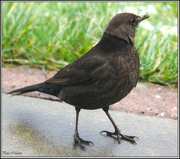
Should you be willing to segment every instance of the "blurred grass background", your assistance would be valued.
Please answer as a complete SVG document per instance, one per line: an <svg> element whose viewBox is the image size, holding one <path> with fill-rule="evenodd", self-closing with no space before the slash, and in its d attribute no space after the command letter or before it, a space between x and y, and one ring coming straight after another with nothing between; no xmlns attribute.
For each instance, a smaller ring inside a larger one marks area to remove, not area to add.
<svg viewBox="0 0 180 159"><path fill-rule="evenodd" d="M149 14L150 18L140 24L136 35L135 42L140 58L141 63L140 72L140 81L152 82L177 88L178 78L178 52L177 41L178 37L177 33L178 29L178 2L2 2L2 66L9 67L14 67L18 65L47 69L58 70L79 58L94 46L100 39L106 26L113 16L122 12L129 12L140 15Z"/></svg>

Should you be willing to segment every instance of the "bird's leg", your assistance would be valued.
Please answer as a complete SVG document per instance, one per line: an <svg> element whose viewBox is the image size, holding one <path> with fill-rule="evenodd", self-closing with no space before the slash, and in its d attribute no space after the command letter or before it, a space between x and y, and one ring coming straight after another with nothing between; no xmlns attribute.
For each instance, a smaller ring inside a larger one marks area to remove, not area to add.
<svg viewBox="0 0 180 159"><path fill-rule="evenodd" d="M82 150L86 150L86 148L82 145L84 144L90 145L89 144L95 145L90 141L86 141L79 137L78 128L78 121L80 109L78 108L76 108L76 124L74 138L74 147L77 145L79 145Z"/></svg>
<svg viewBox="0 0 180 159"><path fill-rule="evenodd" d="M121 134L120 131L114 121L110 115L108 111L109 107L110 106L103 108L103 109L113 125L115 129L115 130L114 134L113 132L105 131L101 131L100 134L104 133L108 134L106 135L112 137L117 136L118 144L120 144L120 139L122 139L130 142L134 144L136 144L135 139L138 139L138 137L134 136L130 136Z"/></svg>

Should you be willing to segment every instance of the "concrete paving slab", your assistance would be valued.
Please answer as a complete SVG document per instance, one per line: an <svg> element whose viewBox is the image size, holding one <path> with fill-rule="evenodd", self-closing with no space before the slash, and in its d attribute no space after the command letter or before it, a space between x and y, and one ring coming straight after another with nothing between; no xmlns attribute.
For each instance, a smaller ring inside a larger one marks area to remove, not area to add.
<svg viewBox="0 0 180 159"><path fill-rule="evenodd" d="M63 157L86 156L90 157L94 156L99 157L126 157L130 156L137 157L147 156L162 157L168 156L169 157L178 157L178 122L177 120L146 116L114 111L110 111L110 113L123 134L139 136L139 138L136 145L130 143L122 140L121 144L118 145L117 141L109 137L100 135L99 132L105 130L114 131L113 127L105 114L101 109L97 110L83 110L80 112L79 127L79 133L82 138L93 142L95 146L86 146L86 151L82 151L78 146L75 150L73 147L73 139L75 124L75 111L74 107L64 103L28 97L18 96L14 96L3 94L2 95L2 156L6 157L9 156L36 156L57 157L55 156Z"/></svg>

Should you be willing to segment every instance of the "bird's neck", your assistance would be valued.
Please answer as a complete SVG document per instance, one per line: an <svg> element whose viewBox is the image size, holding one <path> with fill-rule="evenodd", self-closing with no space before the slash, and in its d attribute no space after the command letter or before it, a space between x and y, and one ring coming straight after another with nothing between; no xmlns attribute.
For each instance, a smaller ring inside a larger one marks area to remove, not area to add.
<svg viewBox="0 0 180 159"><path fill-rule="evenodd" d="M129 52L127 51L133 47L134 46L130 43L129 43L126 41L122 39L117 38L119 37L113 36L111 35L106 33L105 31L101 39L98 44L97 44L100 49L107 53L117 52L121 51L120 52L122 51L123 53L124 51Z"/></svg>

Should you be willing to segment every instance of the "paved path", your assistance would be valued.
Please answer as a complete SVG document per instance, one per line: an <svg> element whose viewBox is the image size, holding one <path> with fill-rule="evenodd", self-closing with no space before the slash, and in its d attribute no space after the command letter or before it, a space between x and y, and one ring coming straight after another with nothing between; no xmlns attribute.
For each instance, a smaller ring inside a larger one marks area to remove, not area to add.
<svg viewBox="0 0 180 159"><path fill-rule="evenodd" d="M63 102L59 102L21 96L14 96L2 94L2 156L10 156L62 156L70 157L75 156L95 156L99 157L108 156L108 157L115 156L124 157L131 156L135 157L142 156L154 156L159 157L165 156L174 157L178 156L178 138L177 127L178 121L171 119L138 115L123 112L113 111L109 111L119 127L122 133L130 135L135 135L139 137L136 146L123 140L119 146L116 140L112 139L112 138L100 135L99 132L103 130L108 130L113 131L113 127L105 114L102 110L82 110L80 114L79 131L81 137L94 143L94 146L86 146L86 151L82 151L80 148L73 149L73 138L75 123L75 108Z"/></svg>

